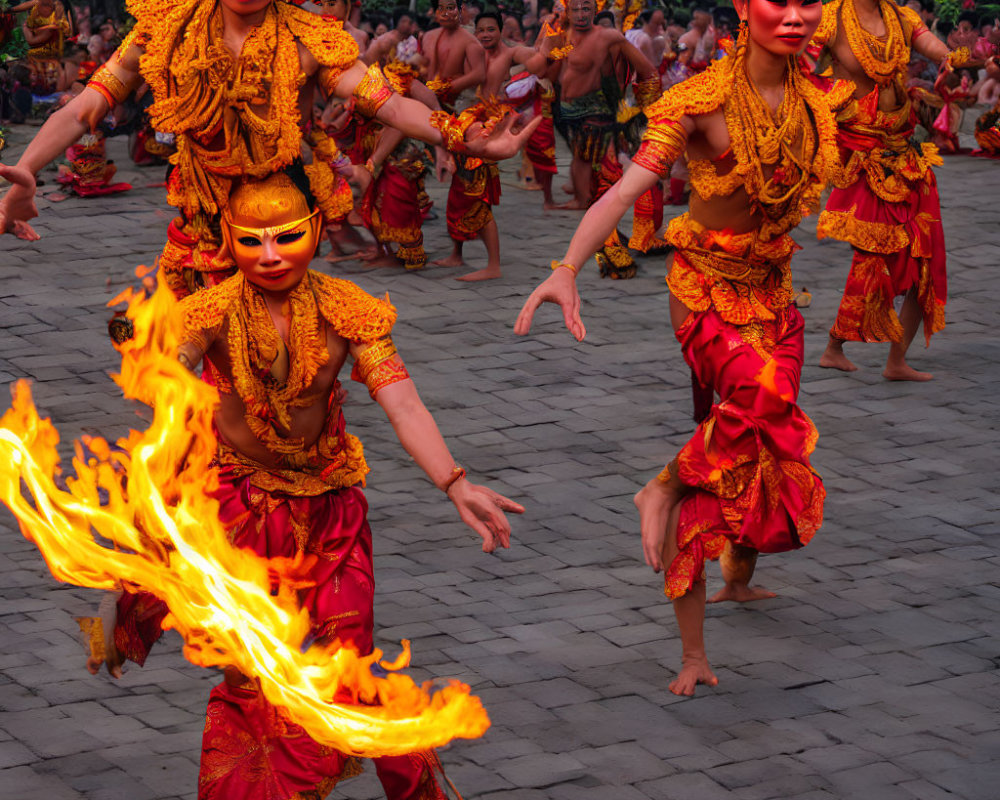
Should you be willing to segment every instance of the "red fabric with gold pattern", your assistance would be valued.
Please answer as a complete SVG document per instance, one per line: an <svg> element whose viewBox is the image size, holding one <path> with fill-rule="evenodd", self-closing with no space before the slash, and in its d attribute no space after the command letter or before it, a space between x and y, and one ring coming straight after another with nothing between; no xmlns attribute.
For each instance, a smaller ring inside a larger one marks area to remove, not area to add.
<svg viewBox="0 0 1000 800"><path fill-rule="evenodd" d="M714 309L691 313L677 332L685 359L699 382L713 388L721 398L678 455L678 478L690 489L682 502L677 533L679 552L667 569L665 591L671 599L685 594L704 573L704 559L718 559L727 540L765 552L782 552L806 545L821 524L825 492L820 478L808 463L817 438L816 428L797 404L803 356L803 318L792 305L771 319L740 326L725 323Z"/></svg>
<svg viewBox="0 0 1000 800"><path fill-rule="evenodd" d="M904 332L893 306L893 299L915 286L924 321L924 335L928 344L932 335L944 328L947 292L946 255L938 192L934 173L928 170L923 181L913 188L905 202L888 202L876 196L866 181L859 179L846 188L832 189L821 222L821 234L848 241L854 246L854 258L831 335L844 340L874 342L900 341ZM839 231L841 219L848 230Z"/></svg>
<svg viewBox="0 0 1000 800"><path fill-rule="evenodd" d="M305 576L314 585L299 594L313 621L311 636L320 640L338 638L366 654L372 651L374 577L373 573L371 533L367 520L367 503L360 488L354 487L307 497L265 491L223 469L215 496L232 544L266 558L291 558L304 551L307 556ZM358 773L357 761L312 740L281 708L271 705L251 682L237 687L225 681L212 690L208 705L199 779L199 800L301 800L324 797L339 780ZM418 753L374 760L388 800L447 800L433 773L440 766L434 753ZM166 612L164 603L145 593L123 595L114 638L126 654L141 664L159 633L159 624Z"/></svg>
<svg viewBox="0 0 1000 800"><path fill-rule="evenodd" d="M420 206L419 179L423 172L423 167L415 174L405 166L388 161L383 166L378 176L370 185L363 199L361 211L365 224L380 243L396 242L402 246L400 254L408 268L418 268L426 265L426 257L424 253L422 228L423 216Z"/></svg>
<svg viewBox="0 0 1000 800"><path fill-rule="evenodd" d="M468 241L479 237L480 232L493 218L491 206L499 202L501 192L499 170L495 163L482 162L472 169L461 155L456 155L457 170L453 176L447 200L447 228L452 239L459 241Z"/></svg>
<svg viewBox="0 0 1000 800"><path fill-rule="evenodd" d="M661 239L657 241L656 234L662 226L664 213L664 204L662 184L658 181L653 187L645 192L635 201L633 211L633 232L629 242L629 248L639 250L644 253L655 247L665 246L666 242Z"/></svg>

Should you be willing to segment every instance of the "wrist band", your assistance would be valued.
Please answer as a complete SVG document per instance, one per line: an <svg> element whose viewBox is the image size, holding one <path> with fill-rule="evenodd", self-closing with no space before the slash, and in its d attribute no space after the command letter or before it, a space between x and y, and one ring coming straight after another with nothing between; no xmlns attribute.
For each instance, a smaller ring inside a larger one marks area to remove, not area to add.
<svg viewBox="0 0 1000 800"><path fill-rule="evenodd" d="M451 488L457 481L466 476L466 470L457 465L453 467L451 475L445 482L441 489L447 496Z"/></svg>
<svg viewBox="0 0 1000 800"><path fill-rule="evenodd" d="M557 261L556 259L551 262L551 268L553 271L558 269L563 268L569 269L574 275L577 275L579 271L578 267L566 262Z"/></svg>

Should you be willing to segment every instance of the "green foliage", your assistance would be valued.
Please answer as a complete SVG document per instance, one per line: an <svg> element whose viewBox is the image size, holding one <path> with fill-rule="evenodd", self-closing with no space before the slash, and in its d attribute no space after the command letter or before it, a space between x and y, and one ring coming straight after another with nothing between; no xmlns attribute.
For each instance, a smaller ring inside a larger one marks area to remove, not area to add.
<svg viewBox="0 0 1000 800"><path fill-rule="evenodd" d="M24 35L22 28L18 24L11 32L9 40L0 50L0 63L23 58L27 54L29 47Z"/></svg>
<svg viewBox="0 0 1000 800"><path fill-rule="evenodd" d="M936 17L954 24L953 25L957 23L958 18L962 11L962 7L961 0L937 0L935 10Z"/></svg>

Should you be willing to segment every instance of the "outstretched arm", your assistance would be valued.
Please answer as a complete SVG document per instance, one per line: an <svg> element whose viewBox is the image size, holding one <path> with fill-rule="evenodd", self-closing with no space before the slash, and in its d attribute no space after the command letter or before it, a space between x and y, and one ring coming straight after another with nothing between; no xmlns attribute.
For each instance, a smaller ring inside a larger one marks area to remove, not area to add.
<svg viewBox="0 0 1000 800"><path fill-rule="evenodd" d="M48 119L29 144L17 165L33 176L87 132L93 129L112 107L108 95L89 84L82 92ZM33 240L40 238L27 222L38 214L34 201L34 181L30 186L16 182L0 202L0 233L14 231L18 237ZM114 84L105 88L117 99L123 99L140 85L142 81L139 71L140 48L132 46L124 53L117 53L96 73L92 83L99 81L103 73L105 84Z"/></svg>
<svg viewBox="0 0 1000 800"><path fill-rule="evenodd" d="M328 93L346 99L354 96L362 113L375 116L379 121L402 132L407 136L419 139L433 145L445 145L441 131L431 124L431 110L424 104L394 93L385 85L385 89L374 87L380 75L373 66L370 71L359 61L340 75L332 75L326 67L320 69L320 83ZM533 120L516 135L509 131L515 120L512 116L505 125L500 125L488 136L478 136L480 126L476 125L469 129L465 142L471 155L497 161L513 156L525 143L541 120Z"/></svg>
<svg viewBox="0 0 1000 800"><path fill-rule="evenodd" d="M376 400L386 413L402 445L436 486L443 491L455 505L462 520L482 538L484 552L491 552L498 547L510 547L510 524L503 512L523 513L524 508L515 502L485 487L471 483L457 467L431 415L422 402L390 340L383 339L371 345L351 343L351 353L356 361L358 371Z"/></svg>
<svg viewBox="0 0 1000 800"><path fill-rule="evenodd" d="M513 328L517 336L529 333L535 312L543 302L555 302L562 308L566 327L578 341L582 341L587 333L580 316L580 299L576 284L576 276L579 269L600 247L616 227L621 218L640 196L660 180L658 173L633 163L624 174L585 214L574 234L562 263L569 268L558 268L528 297Z"/></svg>

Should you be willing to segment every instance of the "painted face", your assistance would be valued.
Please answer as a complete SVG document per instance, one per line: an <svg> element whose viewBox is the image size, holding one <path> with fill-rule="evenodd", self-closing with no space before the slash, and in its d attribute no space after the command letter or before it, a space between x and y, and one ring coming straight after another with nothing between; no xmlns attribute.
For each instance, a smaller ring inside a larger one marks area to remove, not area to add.
<svg viewBox="0 0 1000 800"><path fill-rule="evenodd" d="M482 18L476 25L475 35L480 44L487 50L492 50L497 47L500 40L500 30L495 20L491 18Z"/></svg>
<svg viewBox="0 0 1000 800"><path fill-rule="evenodd" d="M457 28L460 23L460 14L459 3L455 0L439 0L437 8L435 12L435 18L442 28L453 29Z"/></svg>
<svg viewBox="0 0 1000 800"><path fill-rule="evenodd" d="M224 234L236 264L247 280L266 292L280 294L295 288L302 280L315 253L320 229L318 210L310 213L304 197L289 181L271 180L262 184L242 188L234 195L224 221Z"/></svg>
<svg viewBox="0 0 1000 800"><path fill-rule="evenodd" d="M746 13L749 27L749 34L752 40L766 50L777 55L788 55L800 52L809 41L819 24L822 14L822 3L818 0L750 0L745 7L737 9Z"/></svg>
<svg viewBox="0 0 1000 800"><path fill-rule="evenodd" d="M568 14L571 25L574 29L581 30L589 30L592 26L595 13L595 7L594 0L570 0L568 10Z"/></svg>

